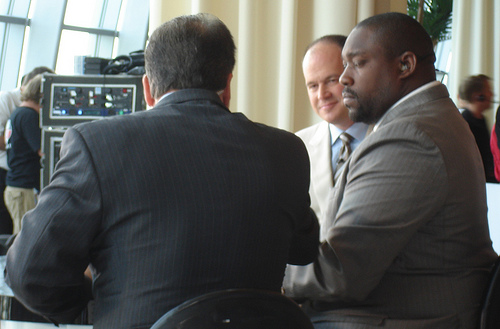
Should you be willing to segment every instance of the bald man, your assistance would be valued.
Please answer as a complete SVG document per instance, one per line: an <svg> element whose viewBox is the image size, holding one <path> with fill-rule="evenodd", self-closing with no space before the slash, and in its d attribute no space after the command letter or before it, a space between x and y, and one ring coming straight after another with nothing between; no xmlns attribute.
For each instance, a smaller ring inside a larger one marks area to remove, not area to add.
<svg viewBox="0 0 500 329"><path fill-rule="evenodd" d="M311 166L311 183L310 187L311 205L321 223L324 218L328 204L329 197L333 190L337 167L342 145L341 134L346 133L353 138L350 144L351 151L357 147L366 135L368 126L362 122L355 123L349 118L348 111L342 100L343 85L338 81L344 69L341 54L346 38L342 35L325 35L311 43L307 48L302 63L304 78L311 106L314 111L323 121L297 132L298 136L304 141L310 158ZM323 240L326 232L322 231L321 235Z"/></svg>
<svg viewBox="0 0 500 329"><path fill-rule="evenodd" d="M435 56L431 39L422 26L409 16L398 13L387 13L368 18L357 25L347 38L342 54L345 69L339 81L344 85L343 100L353 121L374 124L373 130L352 154L336 184L327 219L328 230L326 240L319 246L320 254L313 264L302 267L288 267L283 287L286 294L301 302L317 329L400 328L456 328L478 328L480 307L492 265L498 257L493 250L488 230L484 172L474 138L448 94L447 88L435 79Z"/></svg>

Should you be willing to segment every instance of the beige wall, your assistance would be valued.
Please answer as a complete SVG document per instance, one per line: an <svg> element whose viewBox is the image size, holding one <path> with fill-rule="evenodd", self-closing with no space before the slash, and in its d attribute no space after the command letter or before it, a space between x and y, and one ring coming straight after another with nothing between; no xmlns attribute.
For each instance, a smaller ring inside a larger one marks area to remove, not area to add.
<svg viewBox="0 0 500 329"><path fill-rule="evenodd" d="M245 113L250 119L292 131L296 131L319 120L310 108L302 76L301 63L304 48L314 39L326 34L348 34L358 21L375 14L391 11L406 12L406 0L150 0L150 31L163 22L180 15L202 12L209 12L221 18L228 26L234 36L237 47L237 64L235 70L235 76L231 85L233 92L231 110ZM453 55L449 77L448 86L452 99L456 100L459 84L466 76L480 73L489 75L493 80L492 85L496 100L500 100L500 0L454 0L452 49ZM499 104L494 104L492 110L486 113L490 126L494 123L494 110Z"/></svg>
<svg viewBox="0 0 500 329"><path fill-rule="evenodd" d="M318 121L309 104L302 75L301 64L304 49L312 40L326 34L348 34L358 21L375 14L390 11L406 12L406 0L150 0L150 27L151 31L163 22L180 15L208 12L214 14L224 21L233 34L237 48L237 62L231 86L232 90L231 111L243 113L253 120L292 131L296 131Z"/></svg>

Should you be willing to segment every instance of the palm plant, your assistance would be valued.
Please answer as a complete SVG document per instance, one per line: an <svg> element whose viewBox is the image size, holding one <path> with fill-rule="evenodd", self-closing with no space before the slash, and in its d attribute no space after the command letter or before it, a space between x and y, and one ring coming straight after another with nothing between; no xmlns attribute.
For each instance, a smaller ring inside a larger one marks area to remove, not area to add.
<svg viewBox="0 0 500 329"><path fill-rule="evenodd" d="M439 41L447 40L451 38L451 32L452 14L453 0L407 0L408 15L419 21L432 38L435 47Z"/></svg>

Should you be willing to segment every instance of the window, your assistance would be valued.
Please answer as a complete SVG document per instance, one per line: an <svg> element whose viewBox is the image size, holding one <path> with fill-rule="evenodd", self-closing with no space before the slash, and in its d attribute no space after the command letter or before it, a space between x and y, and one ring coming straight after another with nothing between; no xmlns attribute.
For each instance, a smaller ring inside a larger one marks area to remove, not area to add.
<svg viewBox="0 0 500 329"><path fill-rule="evenodd" d="M144 48L147 39L149 12L149 2L142 0L0 0L0 90L7 90L14 89L18 84L23 74L37 66L47 66L55 69L56 73L60 74L71 75L75 74L75 56L86 56L111 58Z"/></svg>
<svg viewBox="0 0 500 329"><path fill-rule="evenodd" d="M441 81L443 84L448 85L448 72L450 71L451 65L452 54L451 47L451 39L442 41L437 44L436 51L436 63L435 63L437 75L437 80Z"/></svg>
<svg viewBox="0 0 500 329"><path fill-rule="evenodd" d="M31 0L1 0L0 3L0 90L15 88L20 80L19 71L18 69L21 63L23 45L30 22L28 15Z"/></svg>
<svg viewBox="0 0 500 329"><path fill-rule="evenodd" d="M81 71L75 64L80 56L101 57L110 59L116 56L113 53L115 37L119 36L117 28L122 0L68 0L64 20L57 60L55 71L59 74L71 75Z"/></svg>

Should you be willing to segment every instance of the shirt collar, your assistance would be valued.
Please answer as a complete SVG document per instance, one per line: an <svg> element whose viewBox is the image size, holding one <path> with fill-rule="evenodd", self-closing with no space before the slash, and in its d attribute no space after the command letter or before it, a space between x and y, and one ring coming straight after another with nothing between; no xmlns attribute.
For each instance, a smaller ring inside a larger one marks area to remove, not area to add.
<svg viewBox="0 0 500 329"><path fill-rule="evenodd" d="M174 90L174 91L167 92L167 93L161 96L157 103L158 103L168 96L172 94L178 90Z"/></svg>
<svg viewBox="0 0 500 329"><path fill-rule="evenodd" d="M357 122L352 125L346 130L344 131L340 129L334 125L329 123L330 132L331 138L331 144L333 145L338 138L341 133L345 132L352 136L355 139L360 141L365 137L368 127L366 124L358 122Z"/></svg>
<svg viewBox="0 0 500 329"><path fill-rule="evenodd" d="M174 90L169 92L168 92L160 97L160 98L157 103L161 102L163 99L174 93L180 90ZM219 97L220 97L220 96L224 90L220 90L216 92Z"/></svg>

